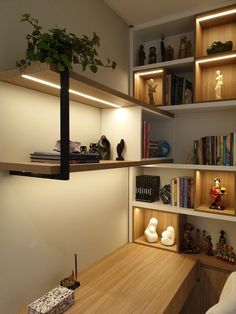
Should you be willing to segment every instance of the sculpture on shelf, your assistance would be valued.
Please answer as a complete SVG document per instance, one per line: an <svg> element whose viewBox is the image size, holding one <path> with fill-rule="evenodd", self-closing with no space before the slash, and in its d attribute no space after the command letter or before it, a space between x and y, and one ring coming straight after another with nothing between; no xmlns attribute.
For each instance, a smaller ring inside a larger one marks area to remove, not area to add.
<svg viewBox="0 0 236 314"><path fill-rule="evenodd" d="M224 52L231 51L233 47L233 42L231 41L227 41L224 43L223 43L220 41L215 41L207 48L207 52L208 56L210 54L220 53Z"/></svg>
<svg viewBox="0 0 236 314"><path fill-rule="evenodd" d="M161 243L166 246L170 246L174 245L175 241L175 230L173 226L168 226L166 230L162 232L162 234Z"/></svg>
<svg viewBox="0 0 236 314"><path fill-rule="evenodd" d="M165 60L165 57L166 53L164 41L164 36L162 33L161 35L160 48L161 52L162 62L166 61Z"/></svg>
<svg viewBox="0 0 236 314"><path fill-rule="evenodd" d="M165 61L170 61L174 59L174 48L170 45L168 45L166 49L165 57Z"/></svg>
<svg viewBox="0 0 236 314"><path fill-rule="evenodd" d="M141 44L139 47L138 56L138 64L139 66L144 65L144 61L146 58L145 52L144 49L144 45Z"/></svg>
<svg viewBox="0 0 236 314"><path fill-rule="evenodd" d="M154 97L155 92L156 94L157 83L154 79L150 78L152 79L147 80L148 88L149 104L153 105L155 104Z"/></svg>
<svg viewBox="0 0 236 314"><path fill-rule="evenodd" d="M86 146L81 146L80 148L80 152L84 154L87 153L88 153L87 148Z"/></svg>
<svg viewBox="0 0 236 314"><path fill-rule="evenodd" d="M222 229L220 232L219 242L217 243L216 244L216 257L219 258L223 259L225 261L235 264L235 253L233 252L233 248L230 244L226 243L225 233Z"/></svg>
<svg viewBox="0 0 236 314"><path fill-rule="evenodd" d="M123 149L124 151L125 143L123 138L122 140L121 138L120 143L117 144L117 153L118 157L115 159L118 161L123 161L124 159L122 155Z"/></svg>
<svg viewBox="0 0 236 314"><path fill-rule="evenodd" d="M104 134L103 136L102 134L101 138L98 143L99 149L100 158L103 160L109 160L110 158L110 143Z"/></svg>
<svg viewBox="0 0 236 314"><path fill-rule="evenodd" d="M157 228L158 220L155 218L151 218L147 227L144 233L145 233L145 234L147 241L151 243L159 241L158 240L158 235L156 230Z"/></svg>
<svg viewBox="0 0 236 314"><path fill-rule="evenodd" d="M185 223L184 226L184 232L182 245L182 249L184 253L200 253L200 249L196 247L196 245L194 239L192 235L193 229L194 231L194 226L190 223Z"/></svg>
<svg viewBox="0 0 236 314"><path fill-rule="evenodd" d="M226 208L222 205L222 203L221 196L226 194L226 190L225 187L221 186L220 183L220 178L218 177L217 176L214 180L214 184L211 189L209 195L210 193L211 199L212 197L214 201L211 204L209 208L212 209L222 210Z"/></svg>
<svg viewBox="0 0 236 314"><path fill-rule="evenodd" d="M160 193L160 197L164 205L165 204L171 204L171 188L170 184L166 184L168 185L165 185L161 188Z"/></svg>
<svg viewBox="0 0 236 314"><path fill-rule="evenodd" d="M220 70L217 70L216 73L216 84L215 89L216 95L216 99L222 99L222 93L223 79L223 75L222 75Z"/></svg>
<svg viewBox="0 0 236 314"><path fill-rule="evenodd" d="M187 40L187 53L186 57L188 57L192 56L192 45L190 40Z"/></svg>
<svg viewBox="0 0 236 314"><path fill-rule="evenodd" d="M149 50L149 64L156 63L157 61L156 47L150 47Z"/></svg>
<svg viewBox="0 0 236 314"><path fill-rule="evenodd" d="M95 154L99 153L99 148L98 143L90 143L89 149L89 153L95 153L93 154L97 153Z"/></svg>
<svg viewBox="0 0 236 314"><path fill-rule="evenodd" d="M208 235L206 236L207 246L207 254L208 256L212 256L214 255L213 252L213 248L212 239L210 235Z"/></svg>
<svg viewBox="0 0 236 314"><path fill-rule="evenodd" d="M182 58L186 58L187 56L187 38L186 36L182 36L180 40L179 55L179 59Z"/></svg>
<svg viewBox="0 0 236 314"><path fill-rule="evenodd" d="M184 104L188 104L192 103L192 91L191 90L187 88L186 90L185 88L184 99Z"/></svg>

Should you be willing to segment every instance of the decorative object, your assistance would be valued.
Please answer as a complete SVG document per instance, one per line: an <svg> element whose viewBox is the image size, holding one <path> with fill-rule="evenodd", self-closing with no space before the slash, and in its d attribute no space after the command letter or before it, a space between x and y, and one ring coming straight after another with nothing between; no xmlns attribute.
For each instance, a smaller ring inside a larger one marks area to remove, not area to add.
<svg viewBox="0 0 236 314"><path fill-rule="evenodd" d="M170 184L166 184L168 185L165 185L161 188L160 193L160 197L164 205L165 204L171 204L171 188Z"/></svg>
<svg viewBox="0 0 236 314"><path fill-rule="evenodd" d="M144 49L144 45L141 44L139 47L138 56L138 64L139 66L144 65L144 61L146 58L145 52Z"/></svg>
<svg viewBox="0 0 236 314"><path fill-rule="evenodd" d="M212 256L214 255L213 252L213 248L212 239L210 235L208 235L206 236L207 248L207 254L208 256Z"/></svg>
<svg viewBox="0 0 236 314"><path fill-rule="evenodd" d="M73 290L79 287L80 286L80 282L77 280L78 270L77 258L77 254L75 252L74 257L75 271L72 271L72 272L71 276L68 277L61 280L60 285L69 289Z"/></svg>
<svg viewBox="0 0 236 314"><path fill-rule="evenodd" d="M223 75L222 75L220 70L217 70L216 73L216 84L215 89L216 95L216 99L222 99L222 93L223 79Z"/></svg>
<svg viewBox="0 0 236 314"><path fill-rule="evenodd" d="M192 91L191 90L187 88L186 90L185 88L184 99L184 104L188 104L192 103Z"/></svg>
<svg viewBox="0 0 236 314"><path fill-rule="evenodd" d="M184 226L184 233L182 245L182 249L184 253L200 253L200 249L196 247L194 239L192 235L193 229L194 231L194 226L190 223L185 223Z"/></svg>
<svg viewBox="0 0 236 314"><path fill-rule="evenodd" d="M175 241L175 230L173 226L168 226L166 230L162 232L162 234L161 243L166 246L170 246L174 245Z"/></svg>
<svg viewBox="0 0 236 314"><path fill-rule="evenodd" d="M165 57L165 61L170 61L174 59L174 48L170 45L168 45L166 49Z"/></svg>
<svg viewBox="0 0 236 314"><path fill-rule="evenodd" d="M231 41L227 41L224 43L223 43L220 41L214 41L207 49L207 53L208 55L212 54L225 52L230 51L232 51L233 47L233 42Z"/></svg>
<svg viewBox="0 0 236 314"><path fill-rule="evenodd" d="M187 44L187 38L186 36L182 36L180 40L179 53L179 59L184 58L188 57L187 56L187 49L188 51Z"/></svg>
<svg viewBox="0 0 236 314"><path fill-rule="evenodd" d="M211 204L209 208L212 209L222 210L226 208L222 205L221 197L222 195L226 195L226 188L220 185L220 178L218 177L217 176L214 180L214 184L211 189L209 195L210 193L211 198L215 199L214 200Z"/></svg>
<svg viewBox="0 0 236 314"><path fill-rule="evenodd" d="M200 251L201 246L200 243L200 231L197 227L196 231L196 235L195 244L196 249Z"/></svg>
<svg viewBox="0 0 236 314"><path fill-rule="evenodd" d="M187 53L186 57L191 57L192 55L192 45L190 40L187 40Z"/></svg>
<svg viewBox="0 0 236 314"><path fill-rule="evenodd" d="M80 152L86 154L84 153L88 153L87 148L86 146L81 146L80 148Z"/></svg>
<svg viewBox="0 0 236 314"><path fill-rule="evenodd" d="M220 232L219 242L217 243L216 244L216 257L228 262L235 264L235 254L233 251L233 247L227 243L226 242L225 233L222 229Z"/></svg>
<svg viewBox="0 0 236 314"><path fill-rule="evenodd" d="M158 240L158 235L156 231L158 222L159 221L155 218L151 218L147 227L144 233L145 233L145 234L147 241L151 243L159 241Z"/></svg>
<svg viewBox="0 0 236 314"><path fill-rule="evenodd" d="M32 303L28 305L28 314L56 314L54 313L60 314L64 313L74 302L74 292L71 290L61 286L58 286L41 297Z"/></svg>
<svg viewBox="0 0 236 314"><path fill-rule="evenodd" d="M98 143L90 143L89 149L89 153L94 153L92 154L96 153L99 153L99 150Z"/></svg>
<svg viewBox="0 0 236 314"><path fill-rule="evenodd" d="M110 143L106 137L105 135L102 135L98 143L100 158L103 160L109 160L110 158Z"/></svg>
<svg viewBox="0 0 236 314"><path fill-rule="evenodd" d="M121 138L120 143L117 144L117 153L118 157L115 159L118 161L123 161L124 159L122 155L123 149L124 151L125 143L123 138L122 140Z"/></svg>
<svg viewBox="0 0 236 314"><path fill-rule="evenodd" d="M203 230L202 232L202 236L201 247L200 247L202 251L206 252L207 248L206 232L206 230Z"/></svg>
<svg viewBox="0 0 236 314"><path fill-rule="evenodd" d="M31 17L30 14L23 14L21 21L24 22L28 22L33 28L32 33L26 36L27 44L26 57L18 62L16 62L17 67L21 68L25 68L31 64L31 62L36 61L55 65L58 71L61 72L72 70L72 64L81 64L83 72L89 66L90 70L95 73L98 66L110 67L115 70L116 62L108 59L106 65L98 58L98 54L96 48L100 46L100 39L94 32L92 39L90 39L84 35L80 38L72 33L67 33L65 27L64 29L56 28L49 29L47 33L42 32L43 27L39 23L37 19Z"/></svg>
<svg viewBox="0 0 236 314"><path fill-rule="evenodd" d="M72 153L76 152L80 152L80 147L81 143L78 141L69 141L69 152ZM53 150L59 152L61 151L61 141L59 140L58 139Z"/></svg>
<svg viewBox="0 0 236 314"><path fill-rule="evenodd" d="M136 176L136 200L138 201L151 203L159 200L160 177L161 176L145 175L139 175L141 176Z"/></svg>
<svg viewBox="0 0 236 314"><path fill-rule="evenodd" d="M168 142L164 140L160 140L159 142L158 140L158 152L157 157L167 157L169 155L170 151L170 146Z"/></svg>
<svg viewBox="0 0 236 314"><path fill-rule="evenodd" d="M149 50L149 64L156 63L157 61L156 47L150 47Z"/></svg>
<svg viewBox="0 0 236 314"><path fill-rule="evenodd" d="M164 36L162 33L161 35L160 48L161 52L162 62L164 62L165 61L166 53L164 41Z"/></svg>
<svg viewBox="0 0 236 314"><path fill-rule="evenodd" d="M149 100L149 104L154 105L155 105L154 96L155 92L156 94L157 82L153 79L152 78L146 81L148 85L148 92Z"/></svg>

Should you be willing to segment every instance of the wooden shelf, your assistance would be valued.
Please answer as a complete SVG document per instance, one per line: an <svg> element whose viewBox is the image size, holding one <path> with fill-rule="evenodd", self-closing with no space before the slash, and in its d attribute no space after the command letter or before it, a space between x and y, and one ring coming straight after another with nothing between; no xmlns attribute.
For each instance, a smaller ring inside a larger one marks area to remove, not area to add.
<svg viewBox="0 0 236 314"><path fill-rule="evenodd" d="M219 171L236 172L236 166L224 166L208 165L204 165L186 164L181 164L169 163L171 164L165 163L161 163L163 164L149 165L144 165L143 167L163 168L170 169L177 169L196 170L206 170Z"/></svg>
<svg viewBox="0 0 236 314"><path fill-rule="evenodd" d="M152 164L164 162L172 162L172 159L168 158L157 158L155 159L146 159L138 161L114 161L110 160L102 161L99 163L75 164L70 165L70 172L77 172L97 170L110 169L116 168L133 167L148 164ZM59 173L60 169L60 165L58 164L43 163L35 162L22 162L18 163L12 162L0 162L0 171L14 171L27 172L37 174L55 174Z"/></svg>
<svg viewBox="0 0 236 314"><path fill-rule="evenodd" d="M164 112L155 106L150 105L136 99L99 83L85 77L74 72L70 72L70 89L105 101L121 107L140 106L154 111L164 117L173 117L173 113ZM59 88L54 88L50 86L28 79L22 77L23 74L41 80L54 84L59 87L59 75L52 66L46 64L36 63L29 67L21 71L17 69L0 73L0 80L6 82L37 91L56 96L59 96ZM70 100L100 108L111 108L110 106L91 99L85 98L75 94L70 94Z"/></svg>

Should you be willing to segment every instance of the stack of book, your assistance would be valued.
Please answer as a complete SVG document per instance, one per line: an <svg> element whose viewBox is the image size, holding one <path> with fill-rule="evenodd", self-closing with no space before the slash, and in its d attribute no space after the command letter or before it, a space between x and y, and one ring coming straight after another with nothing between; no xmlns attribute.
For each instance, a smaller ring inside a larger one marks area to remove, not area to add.
<svg viewBox="0 0 236 314"><path fill-rule="evenodd" d="M159 176L139 175L141 176L136 176L136 199L137 201L148 202L154 202L159 200L160 179L160 177Z"/></svg>
<svg viewBox="0 0 236 314"><path fill-rule="evenodd" d="M194 208L194 179L190 177L176 177L178 178L173 178L171 181L171 202L172 206L175 206L187 208Z"/></svg>
<svg viewBox="0 0 236 314"><path fill-rule="evenodd" d="M71 153L69 154L70 164L90 163L98 163L99 161L99 154L97 153ZM33 162L56 163L60 163L60 153L54 152L56 153L46 152L33 152L35 153L30 153L30 160Z"/></svg>
<svg viewBox="0 0 236 314"><path fill-rule="evenodd" d="M228 135L224 136L206 136L194 141L194 164L213 165L232 166L236 166L236 132L233 132Z"/></svg>
<svg viewBox="0 0 236 314"><path fill-rule="evenodd" d="M173 74L167 74L166 77L166 105L175 105L184 104L185 102L185 93L186 89L189 89L192 93L192 82L183 78L184 77L179 77Z"/></svg>

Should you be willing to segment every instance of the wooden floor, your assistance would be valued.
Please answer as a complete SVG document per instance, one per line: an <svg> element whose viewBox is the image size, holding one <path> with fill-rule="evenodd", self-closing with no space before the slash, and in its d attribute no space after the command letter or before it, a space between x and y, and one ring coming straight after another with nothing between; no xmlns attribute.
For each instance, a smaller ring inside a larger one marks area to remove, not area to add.
<svg viewBox="0 0 236 314"><path fill-rule="evenodd" d="M135 313L146 314L157 314L161 313L170 314L174 314L178 313L188 296L198 276L198 264L197 260L187 256L140 245L133 243L129 243L102 260L79 275L79 279L81 286L75 290L75 303L70 309L66 311L66 314L128 314ZM26 309L20 314L27 314Z"/></svg>

